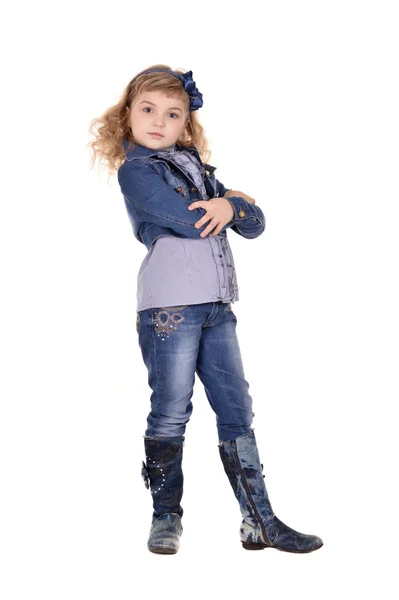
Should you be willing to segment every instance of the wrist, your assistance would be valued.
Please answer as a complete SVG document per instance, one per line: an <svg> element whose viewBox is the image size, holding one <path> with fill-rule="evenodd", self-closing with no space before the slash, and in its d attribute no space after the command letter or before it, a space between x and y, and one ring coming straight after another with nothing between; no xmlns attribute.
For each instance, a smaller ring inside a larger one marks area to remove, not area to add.
<svg viewBox="0 0 399 600"><path fill-rule="evenodd" d="M229 198L225 198L229 204L232 210L232 213L230 221L233 221L235 218L235 211L234 204L229 200L227 199Z"/></svg>

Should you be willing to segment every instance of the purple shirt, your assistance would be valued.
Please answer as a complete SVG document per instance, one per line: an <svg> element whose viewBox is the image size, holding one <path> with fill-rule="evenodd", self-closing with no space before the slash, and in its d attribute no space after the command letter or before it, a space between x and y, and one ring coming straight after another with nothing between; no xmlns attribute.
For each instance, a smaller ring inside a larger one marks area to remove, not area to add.
<svg viewBox="0 0 399 600"><path fill-rule="evenodd" d="M233 255L226 235L219 234L214 237L209 236L197 239L160 236L148 251L140 267L137 282L137 311L158 307L195 304L218 301L229 303L239 300L238 288ZM192 154L184 150L178 150L175 145L167 149L159 151L157 155L175 163L193 179L203 200L209 200L203 181L205 169Z"/></svg>

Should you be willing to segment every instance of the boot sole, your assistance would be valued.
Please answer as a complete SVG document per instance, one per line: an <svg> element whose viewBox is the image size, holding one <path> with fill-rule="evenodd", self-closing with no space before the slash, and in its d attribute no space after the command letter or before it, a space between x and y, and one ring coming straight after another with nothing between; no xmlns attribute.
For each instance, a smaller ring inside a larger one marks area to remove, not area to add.
<svg viewBox="0 0 399 600"><path fill-rule="evenodd" d="M177 550L170 548L163 548L159 547L161 548L148 548L150 552L158 554L176 554L177 552Z"/></svg>
<svg viewBox="0 0 399 600"><path fill-rule="evenodd" d="M320 548L325 544L321 544L321 545L309 550L292 550L279 548L274 546L270 546L258 544L253 544L241 542L244 549L249 550L262 550L266 548L273 548L284 552L297 553L308 553L312 552Z"/></svg>

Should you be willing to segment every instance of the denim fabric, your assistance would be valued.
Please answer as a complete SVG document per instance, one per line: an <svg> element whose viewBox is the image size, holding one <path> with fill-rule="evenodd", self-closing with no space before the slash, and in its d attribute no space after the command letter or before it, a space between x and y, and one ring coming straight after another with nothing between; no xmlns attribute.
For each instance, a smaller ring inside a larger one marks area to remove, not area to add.
<svg viewBox="0 0 399 600"><path fill-rule="evenodd" d="M180 539L183 529L180 516L174 513L168 513L170 514L165 514L153 520L147 544L148 548L151 552L166 554L173 554L177 552L180 546Z"/></svg>
<svg viewBox="0 0 399 600"><path fill-rule="evenodd" d="M154 241L161 235L165 235L197 239L207 239L199 237L208 224L195 228L194 224L207 213L202 207L189 211L187 205L200 198L194 181L176 166L173 170L168 161L157 157L157 151L137 144L129 150L130 143L126 138L123 143L126 159L118 171L118 180L135 237L149 249ZM223 227L220 233L225 233L229 227L238 234L249 239L258 237L265 231L265 218L261 209L238 196L227 198L234 210L233 219ZM195 146L188 149L206 169L204 183L209 197L223 196L228 190L214 175L215 167L202 162L199 154ZM176 188L183 188L177 192ZM191 191L194 186L196 191Z"/></svg>
<svg viewBox="0 0 399 600"><path fill-rule="evenodd" d="M149 482L153 499L153 519L167 513L175 513L183 517L183 509L180 504L183 492L183 485L182 456L183 452L184 436L177 436L173 437L144 437L146 457L146 462L143 466L142 472L143 478L148 477Z"/></svg>
<svg viewBox="0 0 399 600"><path fill-rule="evenodd" d="M249 392L249 385L245 378L238 340L236 333L237 318L230 306L219 301L185 306L162 307L140 311L137 317L137 330L139 343L144 361L148 371L148 382L151 389L151 410L148 416L145 435L150 436L162 435L167 436L176 436L183 435L193 409L192 399L196 373L203 384L207 398L215 414L219 440L231 439L247 431L251 424L254 416L252 409L252 398Z"/></svg>
<svg viewBox="0 0 399 600"><path fill-rule="evenodd" d="M175 144L169 148L158 151L156 156L169 160L182 170L188 178L191 178L195 183L202 199L207 199L208 197L204 183L204 179L206 172L205 168L192 153L187 150L182 148Z"/></svg>
<svg viewBox="0 0 399 600"><path fill-rule="evenodd" d="M289 552L306 553L319 549L323 544L321 538L315 535L301 533L287 526L275 515L270 502L262 473L263 467L260 461L254 430L252 429L246 433L239 436L235 439L223 441L219 445L220 457L232 488L239 503L243 518L240 528L240 538L244 547L248 549L259 549L270 547Z"/></svg>
<svg viewBox="0 0 399 600"><path fill-rule="evenodd" d="M146 460L142 462L142 474L146 487L151 489L153 504L153 513L150 533L147 545L150 551L160 553L176 553L179 547L180 539L183 530L181 520L183 509L180 503L183 495L183 484L184 480L182 466L184 436L169 437L158 436L154 437L144 437Z"/></svg>
<svg viewBox="0 0 399 600"><path fill-rule="evenodd" d="M275 534L273 523L274 514L263 479L261 467L253 429L245 434L238 437L234 440L219 443L219 450L223 465L241 509L243 520L243 525L247 525L248 534L264 543L262 536L259 516L268 532L268 542Z"/></svg>

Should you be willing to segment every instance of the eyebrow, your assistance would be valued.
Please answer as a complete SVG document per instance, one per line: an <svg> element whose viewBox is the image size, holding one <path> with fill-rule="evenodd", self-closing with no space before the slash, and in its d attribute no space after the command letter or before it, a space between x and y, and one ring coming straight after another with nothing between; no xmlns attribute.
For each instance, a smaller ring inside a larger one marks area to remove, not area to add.
<svg viewBox="0 0 399 600"><path fill-rule="evenodd" d="M138 104L147 103L153 106L157 106L153 103L149 101L145 100L143 101ZM168 111L169 110L179 110L181 112L183 111L178 107L169 107Z"/></svg>

